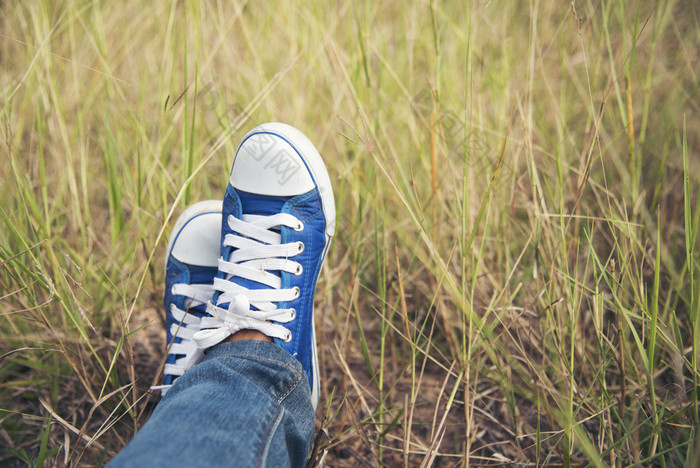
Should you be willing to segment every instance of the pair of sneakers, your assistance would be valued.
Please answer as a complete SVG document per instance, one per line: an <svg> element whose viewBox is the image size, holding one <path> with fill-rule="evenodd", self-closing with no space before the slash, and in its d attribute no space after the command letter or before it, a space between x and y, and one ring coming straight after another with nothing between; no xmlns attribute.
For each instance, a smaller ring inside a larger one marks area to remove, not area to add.
<svg viewBox="0 0 700 468"><path fill-rule="evenodd" d="M239 330L248 329L262 332L300 361L308 377L313 407L317 407L320 389L313 310L316 283L335 228L335 207L329 176L320 155L308 138L295 128L281 123L267 123L254 128L245 136L236 153L223 202L214 200L198 202L186 209L176 222L168 243L165 265L165 303L168 352L165 365L163 385L152 388L165 394L177 378L200 361L206 349L221 342Z"/></svg>

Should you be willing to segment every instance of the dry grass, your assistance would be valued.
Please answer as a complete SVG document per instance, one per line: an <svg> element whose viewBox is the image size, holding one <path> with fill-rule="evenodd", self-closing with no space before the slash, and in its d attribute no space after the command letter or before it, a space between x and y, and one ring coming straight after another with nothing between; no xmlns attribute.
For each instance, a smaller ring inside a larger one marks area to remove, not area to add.
<svg viewBox="0 0 700 468"><path fill-rule="evenodd" d="M318 286L316 308L322 366L322 389L314 463L327 466L498 466L698 466L700 450L696 450L700 338L699 165L700 16L694 2L551 1L417 2L239 2L33 1L0 3L0 144L0 447L0 464L97 466L110 459L145 421L158 399L146 391L158 372L164 241L175 217L191 201L221 197L237 141L250 127L268 120L288 121L306 133L324 155L334 186L338 215L337 235Z"/></svg>

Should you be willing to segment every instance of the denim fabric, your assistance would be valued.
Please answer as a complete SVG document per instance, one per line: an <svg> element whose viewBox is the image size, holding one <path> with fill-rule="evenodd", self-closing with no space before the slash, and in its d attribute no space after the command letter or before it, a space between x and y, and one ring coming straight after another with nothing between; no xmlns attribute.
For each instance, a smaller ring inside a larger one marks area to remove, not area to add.
<svg viewBox="0 0 700 468"><path fill-rule="evenodd" d="M269 342L246 340L219 344L208 351L203 361L179 378L158 405L150 419L123 450L110 462L109 467L218 467L223 466L250 467L254 466L303 467L312 444L314 432L314 412L311 402L308 381L299 362L281 347Z"/></svg>

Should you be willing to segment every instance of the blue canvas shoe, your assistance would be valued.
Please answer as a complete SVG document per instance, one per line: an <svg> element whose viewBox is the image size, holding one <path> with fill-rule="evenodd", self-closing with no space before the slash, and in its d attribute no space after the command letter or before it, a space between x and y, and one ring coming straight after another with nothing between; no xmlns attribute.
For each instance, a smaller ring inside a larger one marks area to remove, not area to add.
<svg viewBox="0 0 700 468"><path fill-rule="evenodd" d="M152 387L152 390L161 390L163 396L176 379L201 359L202 353L192 340L194 333L199 331L202 317L206 315L206 304L214 297L213 282L218 270L218 259L220 251L221 219L222 202L213 200L195 203L183 212L176 222L170 237L166 252L165 269L165 296L167 355L164 371L163 385Z"/></svg>
<svg viewBox="0 0 700 468"><path fill-rule="evenodd" d="M262 332L300 361L308 376L313 407L317 407L319 395L318 363L313 313L315 286L335 228L335 206L330 180L321 156L308 138L295 128L281 123L267 123L254 128L244 138L235 156L223 204L219 272L214 282L215 295L208 309L210 316L202 320L201 331L193 337L202 350L213 346L239 330L250 329Z"/></svg>

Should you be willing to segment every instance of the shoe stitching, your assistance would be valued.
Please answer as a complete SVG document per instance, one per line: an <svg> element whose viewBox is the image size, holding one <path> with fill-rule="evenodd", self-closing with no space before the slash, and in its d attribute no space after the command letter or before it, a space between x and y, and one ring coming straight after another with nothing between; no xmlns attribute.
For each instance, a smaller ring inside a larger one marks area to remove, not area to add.
<svg viewBox="0 0 700 468"><path fill-rule="evenodd" d="M320 198L320 193L317 186L316 189L310 191L305 194L300 195L287 202L289 212L299 219L307 223L317 219L322 219L327 223L322 207L322 203L320 203L321 209L305 217L298 206L315 197ZM311 284L312 288L304 288L299 299L302 308L309 307L313 308L313 300L314 294L309 294L308 290L314 291L317 281L315 280ZM322 261L313 262L311 258L306 261L315 268L312 278L317 278L320 272ZM312 244L313 233L309 231L304 233L304 238L308 246ZM294 324L294 333L300 333L301 322ZM303 280L302 285L306 282ZM283 212L286 210L283 208Z"/></svg>

